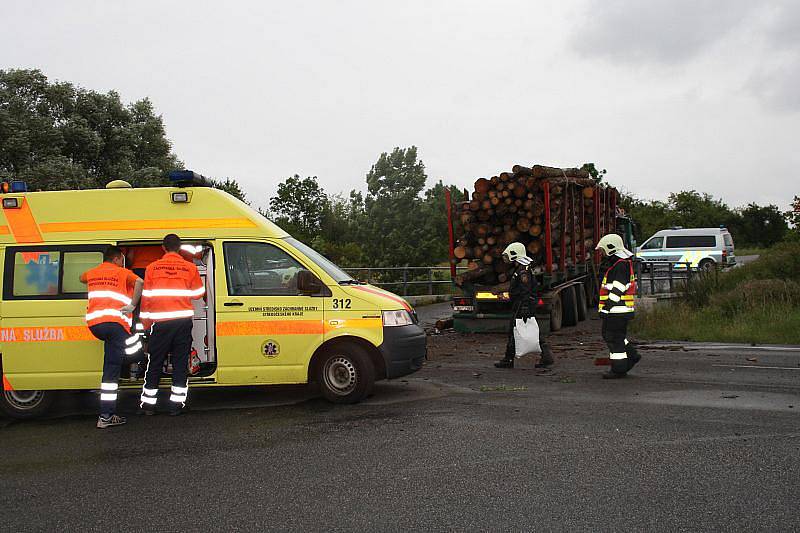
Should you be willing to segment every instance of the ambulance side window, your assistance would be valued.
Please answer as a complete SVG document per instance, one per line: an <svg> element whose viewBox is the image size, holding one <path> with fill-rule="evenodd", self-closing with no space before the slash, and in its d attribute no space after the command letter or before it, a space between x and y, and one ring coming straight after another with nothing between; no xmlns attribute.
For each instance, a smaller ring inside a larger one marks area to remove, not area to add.
<svg viewBox="0 0 800 533"><path fill-rule="evenodd" d="M98 251L90 251L84 252L65 252L63 255L63 266L62 289L63 293L78 294L87 292L86 285L80 282L80 275L103 262L103 254Z"/></svg>
<svg viewBox="0 0 800 533"><path fill-rule="evenodd" d="M13 296L53 296L58 294L59 286L59 275L61 256L60 251L32 251L28 252L16 252L14 258L13 286L12 290Z"/></svg>
<svg viewBox="0 0 800 533"><path fill-rule="evenodd" d="M229 242L224 244L224 251L228 289L228 294L232 296L260 296L297 295L297 273L303 269L302 265L281 249L271 244L252 242Z"/></svg>

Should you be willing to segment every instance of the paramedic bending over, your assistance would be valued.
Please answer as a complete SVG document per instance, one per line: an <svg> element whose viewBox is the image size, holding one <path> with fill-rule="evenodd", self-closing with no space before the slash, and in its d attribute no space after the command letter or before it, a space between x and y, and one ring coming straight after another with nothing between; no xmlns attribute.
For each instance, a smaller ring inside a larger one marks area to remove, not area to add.
<svg viewBox="0 0 800 533"><path fill-rule="evenodd" d="M124 256L121 250L115 246L109 246L104 253L104 263L80 275L80 281L87 284L88 296L88 306L86 316L87 325L94 336L104 342L104 359L100 399L101 413L96 426L102 429L126 423L125 418L115 414L119 379L125 351L132 353L141 350L140 337L130 335L131 321L130 314L138 303L143 289L143 280L124 267Z"/></svg>

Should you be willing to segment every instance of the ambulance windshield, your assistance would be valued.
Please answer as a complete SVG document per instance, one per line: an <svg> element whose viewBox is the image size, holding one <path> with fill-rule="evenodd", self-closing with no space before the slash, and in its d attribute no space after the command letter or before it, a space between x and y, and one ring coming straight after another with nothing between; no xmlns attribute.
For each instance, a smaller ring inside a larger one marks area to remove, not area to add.
<svg viewBox="0 0 800 533"><path fill-rule="evenodd" d="M352 277L332 262L308 246L297 240L291 237L285 239L288 243L313 261L316 265L320 267L338 283L345 284L356 282Z"/></svg>

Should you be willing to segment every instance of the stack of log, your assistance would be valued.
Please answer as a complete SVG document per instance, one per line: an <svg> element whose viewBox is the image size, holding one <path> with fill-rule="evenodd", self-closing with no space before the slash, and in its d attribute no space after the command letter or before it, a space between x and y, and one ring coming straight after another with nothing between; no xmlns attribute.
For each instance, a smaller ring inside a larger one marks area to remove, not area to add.
<svg viewBox="0 0 800 533"><path fill-rule="evenodd" d="M467 263L469 270L458 278L457 283L474 282L488 285L501 284L508 281L508 266L502 261L502 252L509 243L522 242L536 265L542 268L546 262L545 237L545 205L543 183L548 181L550 194L551 247L554 268L559 264L563 238L566 250L565 259L572 263L571 236L584 234L586 257L577 257L578 262L588 260L594 247L593 235L595 182L586 170L574 168L565 169L536 165L529 167L515 165L510 172L503 172L490 178L481 178L476 181L471 196L465 190L465 201L457 206L457 218L454 222L457 238L454 254L457 263Z"/></svg>

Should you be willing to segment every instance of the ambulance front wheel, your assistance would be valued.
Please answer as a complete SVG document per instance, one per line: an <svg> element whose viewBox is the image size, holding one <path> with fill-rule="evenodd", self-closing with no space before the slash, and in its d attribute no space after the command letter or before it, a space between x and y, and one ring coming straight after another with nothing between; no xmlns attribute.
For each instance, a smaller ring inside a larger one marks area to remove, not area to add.
<svg viewBox="0 0 800 533"><path fill-rule="evenodd" d="M25 391L11 390L4 390L0 399L0 411L13 418L18 419L30 419L40 417L48 411L54 400L56 395L56 391L32 390Z"/></svg>
<svg viewBox="0 0 800 533"><path fill-rule="evenodd" d="M316 366L316 380L324 397L333 403L348 404L356 403L368 396L372 390L375 377L375 372L373 364L368 354L359 346L355 344L340 344L326 351Z"/></svg>

